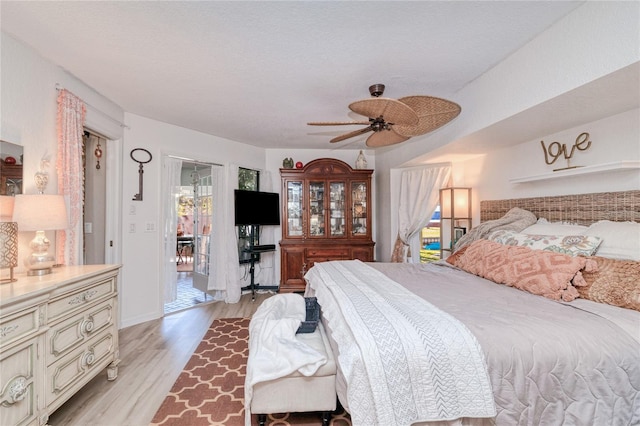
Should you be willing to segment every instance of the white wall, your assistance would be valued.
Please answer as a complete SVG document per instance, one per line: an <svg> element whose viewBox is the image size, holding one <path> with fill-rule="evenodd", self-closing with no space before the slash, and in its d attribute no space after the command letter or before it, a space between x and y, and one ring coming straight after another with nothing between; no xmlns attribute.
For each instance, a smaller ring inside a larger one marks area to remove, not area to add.
<svg viewBox="0 0 640 426"><path fill-rule="evenodd" d="M376 155L378 201L376 213L378 224L377 258L384 261L390 258L393 241L391 226L397 219L391 204L390 195L392 191L391 169L419 164L422 155L445 145L465 138L473 133L553 99L581 86L632 64L640 60L639 37L640 30L639 13L640 8L636 2L586 2L496 66L458 92L452 99L462 106L462 114L450 124L430 134L414 138L395 149ZM445 157L438 161L448 161Z"/></svg>
<svg viewBox="0 0 640 426"><path fill-rule="evenodd" d="M637 109L568 129L514 146L492 152L484 156L462 162L453 163L453 169L457 171L457 186L469 186L473 188L473 201L474 223L479 223L479 200L488 200L556 195L619 191L640 189L640 169L635 169L594 174L589 174L523 183L510 183L509 179L549 174L553 174L553 169L566 167L566 161L561 157L552 166L545 163L544 154L540 141L544 141L546 146L553 142L565 143L569 149L579 134L585 132L590 133L591 147L583 152L576 149L570 165L583 166L592 166L623 161L640 161L640 110Z"/></svg>
<svg viewBox="0 0 640 426"><path fill-rule="evenodd" d="M130 129L125 130L123 153L122 218L123 228L123 261L121 293L121 326L125 327L162 316L161 265L161 257L163 241L161 217L161 168L163 155L174 155L201 161L225 165L234 164L249 168L263 168L265 163L265 151L258 148L142 117L134 114L126 113L125 120ZM133 196L138 193L138 165L130 157L131 149L142 148L149 150L153 157L152 161L144 166L143 201L132 201ZM154 224L155 232L144 232L148 224ZM135 232L129 232L131 225L135 226ZM136 214L129 214L133 208Z"/></svg>
<svg viewBox="0 0 640 426"><path fill-rule="evenodd" d="M73 76L45 59L34 50L4 33L0 33L0 61L2 68L0 75L0 139L24 146L24 161L23 174L24 178L23 193L37 193L33 176L37 172L42 158L46 156L50 157L49 184L44 193L57 194L57 174L56 170L57 140L56 124L58 91L55 89L57 84L69 90L91 105L87 110L87 126L114 139L121 137L122 129L116 122L124 120L122 108L102 96ZM19 265L16 272L24 271L23 260L31 251L27 245L34 235L26 232L19 235ZM51 243L50 253L54 253L55 241L55 232L46 232Z"/></svg>

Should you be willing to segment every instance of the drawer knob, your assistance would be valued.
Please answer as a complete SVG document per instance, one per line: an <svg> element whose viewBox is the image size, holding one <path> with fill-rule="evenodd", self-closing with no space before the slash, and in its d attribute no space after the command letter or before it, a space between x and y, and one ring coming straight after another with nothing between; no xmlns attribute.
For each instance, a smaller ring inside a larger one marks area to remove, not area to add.
<svg viewBox="0 0 640 426"><path fill-rule="evenodd" d="M94 329L94 323L92 319L88 319L90 320L85 320L82 324L82 329L84 333L91 333Z"/></svg>
<svg viewBox="0 0 640 426"><path fill-rule="evenodd" d="M93 364L95 361L95 354L94 356L93 352L87 352L83 357L83 363L85 366L89 366Z"/></svg>
<svg viewBox="0 0 640 426"><path fill-rule="evenodd" d="M24 399L28 388L27 379L23 376L18 376L11 380L8 386L8 397L6 401L7 404L12 405Z"/></svg>

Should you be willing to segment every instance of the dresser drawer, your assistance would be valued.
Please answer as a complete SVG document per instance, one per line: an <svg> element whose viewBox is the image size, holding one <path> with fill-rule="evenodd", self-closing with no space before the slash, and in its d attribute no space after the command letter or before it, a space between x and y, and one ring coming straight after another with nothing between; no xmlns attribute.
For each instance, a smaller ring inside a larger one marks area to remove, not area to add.
<svg viewBox="0 0 640 426"><path fill-rule="evenodd" d="M115 299L111 298L102 302L55 325L51 326L47 333L47 365L52 363L78 345L96 335L106 328L114 324L114 311Z"/></svg>
<svg viewBox="0 0 640 426"><path fill-rule="evenodd" d="M2 354L0 361L0 425L23 425L37 422L37 403L35 378L37 367L37 344L35 340L27 344L19 346Z"/></svg>
<svg viewBox="0 0 640 426"><path fill-rule="evenodd" d="M307 249L306 253L307 257L318 257L330 259L335 259L335 260L348 258L350 255L350 249L345 247L341 248L313 249Z"/></svg>
<svg viewBox="0 0 640 426"><path fill-rule="evenodd" d="M52 411L70 396L79 390L88 380L96 375L114 359L114 353L117 340L115 327L105 330L92 338L83 345L60 358L54 363L47 367L46 404ZM54 403L61 398L60 403Z"/></svg>
<svg viewBox="0 0 640 426"><path fill-rule="evenodd" d="M3 347L22 338L33 334L39 330L39 306L32 306L15 314L4 317L0 320L0 347Z"/></svg>
<svg viewBox="0 0 640 426"><path fill-rule="evenodd" d="M116 283L115 278L110 278L99 282L89 287L85 287L75 292L68 294L62 296L49 302L47 314L50 322L55 320L67 314L84 308L89 304L111 294L115 294L116 290Z"/></svg>

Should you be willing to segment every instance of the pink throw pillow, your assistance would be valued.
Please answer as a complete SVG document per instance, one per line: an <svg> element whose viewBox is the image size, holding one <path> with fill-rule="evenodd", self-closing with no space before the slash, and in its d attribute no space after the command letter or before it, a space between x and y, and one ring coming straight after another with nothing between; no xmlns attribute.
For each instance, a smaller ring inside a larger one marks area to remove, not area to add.
<svg viewBox="0 0 640 426"><path fill-rule="evenodd" d="M571 301L580 296L575 286L586 285L579 270L586 268L590 270L597 268L594 262L582 257L573 257L565 254L548 251L534 250L526 247L514 246L508 246L486 240L478 240L471 244L455 261L456 266L468 272L501 284L505 284L528 292L555 300Z"/></svg>

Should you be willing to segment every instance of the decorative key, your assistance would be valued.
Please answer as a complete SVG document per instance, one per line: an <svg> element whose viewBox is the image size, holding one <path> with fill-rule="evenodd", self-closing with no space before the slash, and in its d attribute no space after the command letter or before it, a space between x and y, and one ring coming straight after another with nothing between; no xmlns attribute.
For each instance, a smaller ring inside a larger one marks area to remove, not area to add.
<svg viewBox="0 0 640 426"><path fill-rule="evenodd" d="M139 163L139 167L138 171L139 175L139 193L135 194L133 200L136 201L143 201L143 172L144 174L143 165L149 163L152 159L152 154L148 150L141 148L137 148L130 151L130 156L134 162ZM137 151L141 151L148 155L148 159L145 161L140 160L135 158L133 154Z"/></svg>

